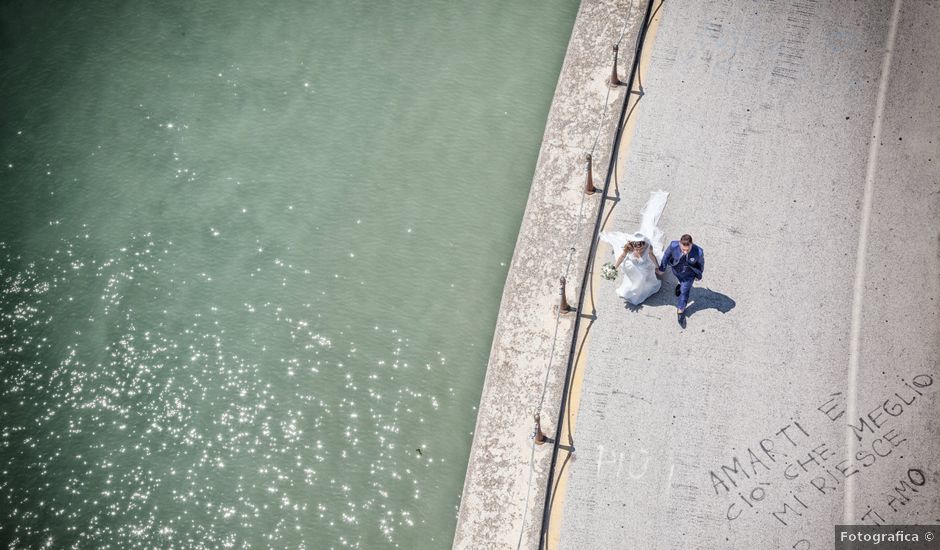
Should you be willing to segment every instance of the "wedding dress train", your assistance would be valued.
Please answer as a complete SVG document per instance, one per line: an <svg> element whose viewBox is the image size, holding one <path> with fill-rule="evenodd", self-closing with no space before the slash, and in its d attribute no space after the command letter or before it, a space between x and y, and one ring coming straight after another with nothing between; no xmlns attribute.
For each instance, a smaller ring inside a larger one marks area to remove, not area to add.
<svg viewBox="0 0 940 550"><path fill-rule="evenodd" d="M655 273L658 267L650 257L648 251L652 250L657 259L661 259L663 251L663 231L658 228L658 221L664 209L668 196L668 191L650 192L650 197L641 214L641 224L639 232L648 245L639 258L629 252L620 267L625 277L615 292L633 305L638 305L660 289L662 283ZM636 235L620 232L602 232L599 236L605 242L611 245L615 262L628 241L636 239Z"/></svg>

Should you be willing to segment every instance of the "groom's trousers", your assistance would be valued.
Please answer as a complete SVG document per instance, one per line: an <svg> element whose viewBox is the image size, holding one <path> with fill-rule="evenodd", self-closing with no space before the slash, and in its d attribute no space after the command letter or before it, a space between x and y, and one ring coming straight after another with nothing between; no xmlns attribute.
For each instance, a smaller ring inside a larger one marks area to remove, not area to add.
<svg viewBox="0 0 940 550"><path fill-rule="evenodd" d="M678 300L677 309L681 311L685 310L688 303L690 292L694 282L695 278L689 278L687 279L679 279L680 294Z"/></svg>

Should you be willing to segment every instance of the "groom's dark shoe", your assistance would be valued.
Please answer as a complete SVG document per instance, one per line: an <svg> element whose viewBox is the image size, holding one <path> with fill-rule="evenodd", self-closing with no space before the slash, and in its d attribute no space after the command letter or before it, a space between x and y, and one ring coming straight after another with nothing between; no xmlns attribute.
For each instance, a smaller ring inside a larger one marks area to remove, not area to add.
<svg viewBox="0 0 940 550"><path fill-rule="evenodd" d="M677 316L678 324L679 324L681 328L685 329L686 327L686 319L684 311L682 312L677 312Z"/></svg>
<svg viewBox="0 0 940 550"><path fill-rule="evenodd" d="M680 287L682 286L679 284L677 284L675 288L675 295L676 297L680 296L681 292Z"/></svg>

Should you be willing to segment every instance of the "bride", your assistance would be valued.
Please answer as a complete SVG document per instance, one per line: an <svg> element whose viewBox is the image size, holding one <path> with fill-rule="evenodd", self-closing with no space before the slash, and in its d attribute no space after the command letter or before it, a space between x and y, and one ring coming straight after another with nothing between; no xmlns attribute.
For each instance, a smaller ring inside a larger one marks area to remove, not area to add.
<svg viewBox="0 0 940 550"><path fill-rule="evenodd" d="M616 293L633 305L638 305L657 292L661 286L658 256L662 254L662 245L663 233L657 226L668 196L664 190L650 193L650 198L643 210L640 231L632 234L617 232L601 232L600 238L612 246L612 253L617 256L615 267L623 270L624 278Z"/></svg>

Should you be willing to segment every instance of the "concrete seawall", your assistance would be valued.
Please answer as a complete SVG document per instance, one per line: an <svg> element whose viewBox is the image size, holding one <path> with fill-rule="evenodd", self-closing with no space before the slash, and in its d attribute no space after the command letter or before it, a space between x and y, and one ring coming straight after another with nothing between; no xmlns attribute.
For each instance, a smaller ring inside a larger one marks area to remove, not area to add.
<svg viewBox="0 0 940 550"><path fill-rule="evenodd" d="M503 293L484 384L454 540L454 548L511 548L521 541L524 548L537 548L552 446L532 448L533 413L541 411L544 432L554 435L574 323L574 313L558 316L560 276L568 275L567 300L574 305L579 294L583 269L591 243L593 224L603 194L584 196L584 155L593 149L594 183L600 188L606 174L625 87L608 89L612 58L611 46L621 39L619 69L621 78L625 80L647 3L641 0L583 0L577 16L552 104L523 220Z"/></svg>

